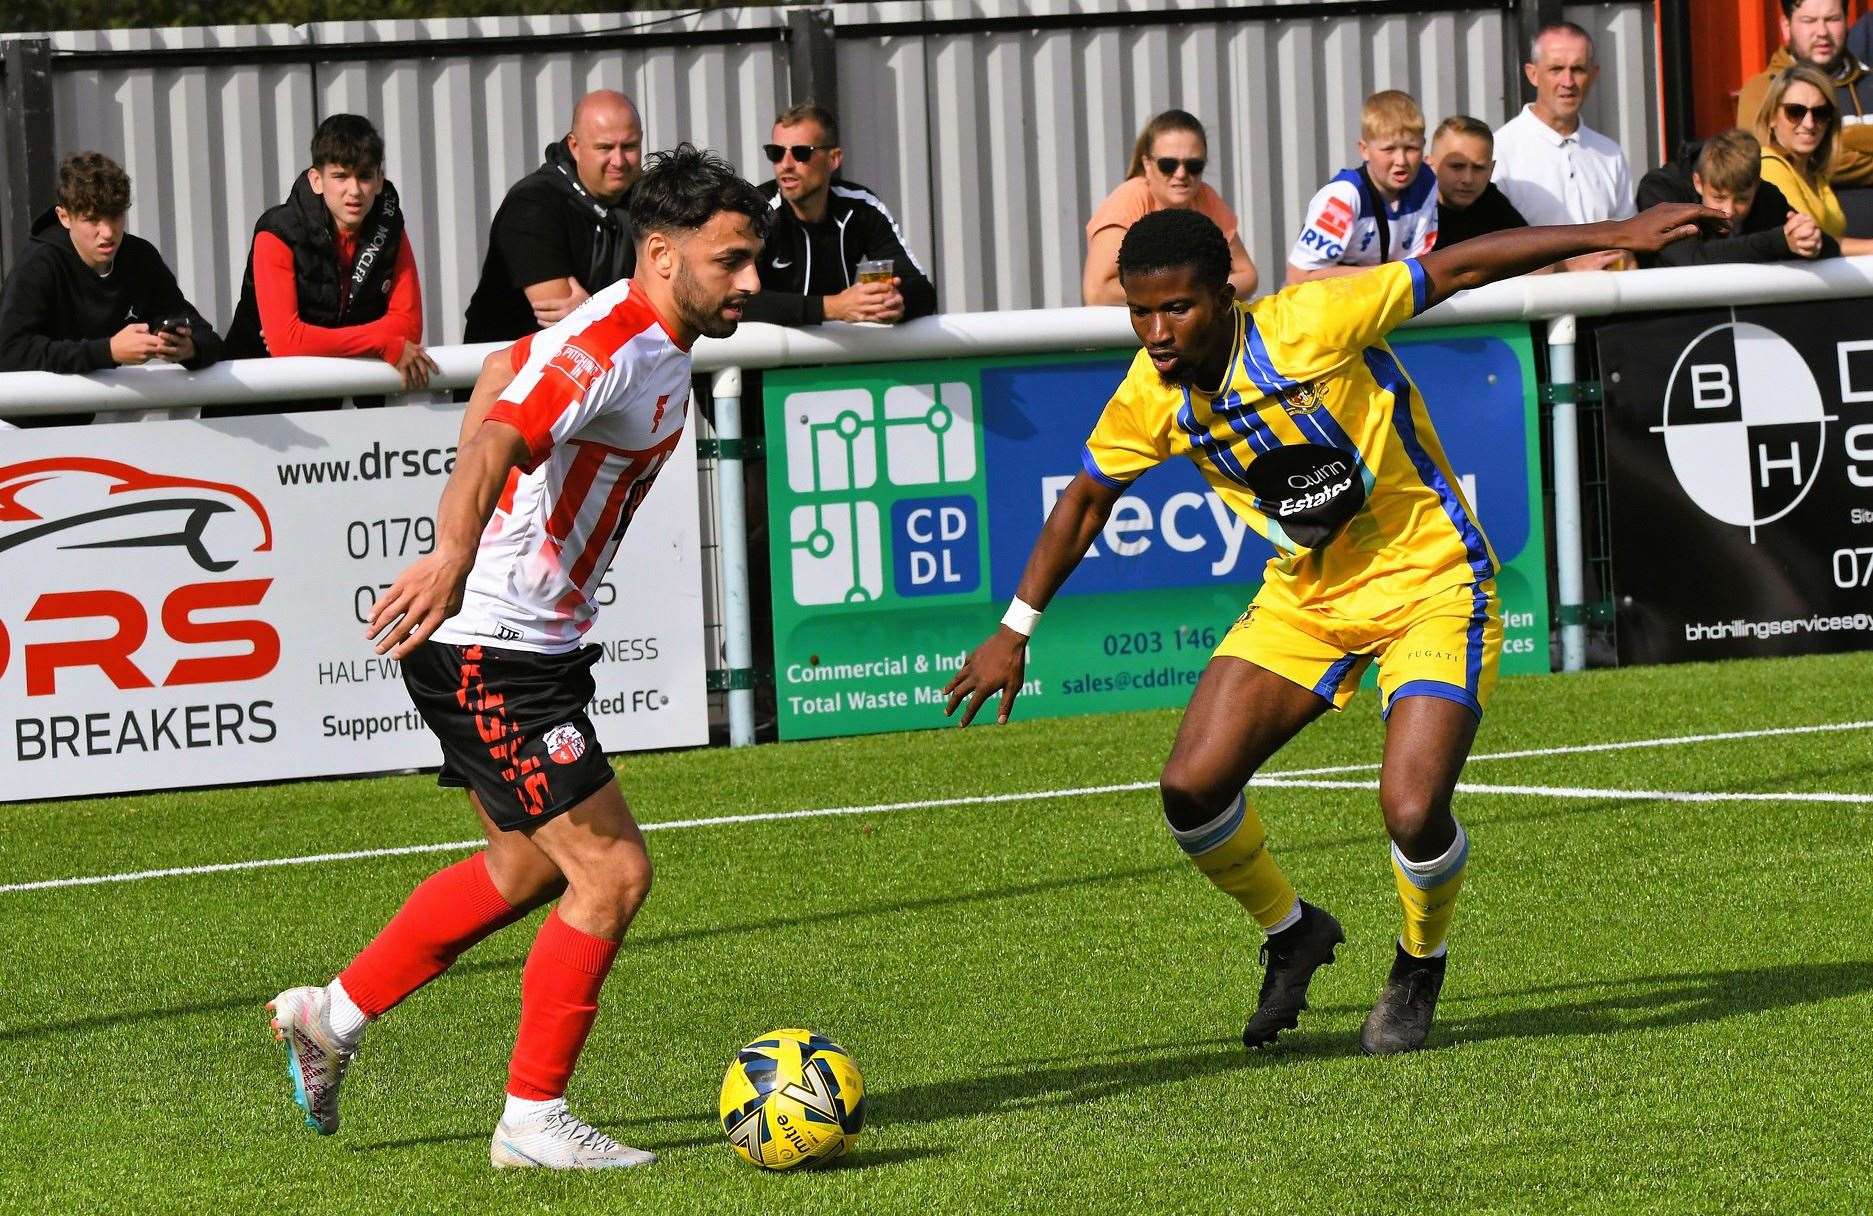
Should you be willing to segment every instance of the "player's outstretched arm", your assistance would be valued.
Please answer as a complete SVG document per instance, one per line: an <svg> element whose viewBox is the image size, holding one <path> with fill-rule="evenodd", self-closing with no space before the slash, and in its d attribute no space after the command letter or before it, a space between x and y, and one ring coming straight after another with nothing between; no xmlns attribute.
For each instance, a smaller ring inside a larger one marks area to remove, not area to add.
<svg viewBox="0 0 1873 1216"><path fill-rule="evenodd" d="M472 566L482 533L511 470L529 459L529 446L519 430L504 422L485 422L485 415L513 373L505 350L488 358L469 404L453 470L445 486L437 512L436 549L404 570L374 606L366 636L376 639L375 651L400 660L424 643L445 620L460 610L465 583Z"/></svg>
<svg viewBox="0 0 1873 1216"><path fill-rule="evenodd" d="M1728 229L1724 214L1698 204L1659 204L1629 219L1588 224L1519 228L1476 237L1422 256L1418 261L1430 282L1426 308L1457 292L1527 273L1578 255L1607 250L1653 253L1672 243L1696 235L1701 222Z"/></svg>
<svg viewBox="0 0 1873 1216"><path fill-rule="evenodd" d="M1102 482L1081 471L1055 503L1030 554L1015 597L1036 609L1044 609L1084 556L1123 491ZM997 723L1007 723L1024 678L1027 636L1003 624L971 654L943 691L947 697L946 716L953 716L959 706L966 706L959 724L967 727L990 697L1000 694Z"/></svg>

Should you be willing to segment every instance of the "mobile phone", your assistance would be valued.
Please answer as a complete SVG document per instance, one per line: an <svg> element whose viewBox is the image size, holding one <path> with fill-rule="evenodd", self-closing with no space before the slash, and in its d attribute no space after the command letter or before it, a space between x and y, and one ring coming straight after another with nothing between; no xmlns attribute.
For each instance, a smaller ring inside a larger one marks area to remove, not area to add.
<svg viewBox="0 0 1873 1216"><path fill-rule="evenodd" d="M186 315L176 315L161 319L154 328L157 333L179 334L181 330L192 328L192 319Z"/></svg>

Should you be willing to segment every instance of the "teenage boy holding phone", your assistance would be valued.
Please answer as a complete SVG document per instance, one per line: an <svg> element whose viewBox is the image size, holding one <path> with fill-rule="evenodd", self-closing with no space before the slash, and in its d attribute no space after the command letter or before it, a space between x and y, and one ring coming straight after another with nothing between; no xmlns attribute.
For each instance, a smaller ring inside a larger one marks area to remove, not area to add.
<svg viewBox="0 0 1873 1216"><path fill-rule="evenodd" d="M120 166L98 152L85 152L66 159L58 169L57 203L34 223L30 239L0 291L0 371L35 370L68 373L85 373L160 360L200 369L222 356L222 340L180 290L177 280L154 245L127 232L125 218L131 201L130 178ZM60 416L56 421L83 421L88 416Z"/></svg>

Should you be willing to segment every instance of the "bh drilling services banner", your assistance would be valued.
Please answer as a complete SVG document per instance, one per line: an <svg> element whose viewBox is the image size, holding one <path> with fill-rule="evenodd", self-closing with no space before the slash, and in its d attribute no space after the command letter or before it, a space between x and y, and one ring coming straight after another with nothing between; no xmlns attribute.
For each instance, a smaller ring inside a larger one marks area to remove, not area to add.
<svg viewBox="0 0 1873 1216"><path fill-rule="evenodd" d="M1619 659L1626 664L1873 649L1873 323L1866 300L1726 310L1602 328L1597 336L1606 406L1613 569Z"/></svg>
<svg viewBox="0 0 1873 1216"><path fill-rule="evenodd" d="M408 407L204 421L149 422L7 432L0 469L0 693L6 716L0 746L0 798L12 800L392 770L439 764L440 749L410 705L396 662L375 656L363 633L375 598L407 564L435 548L435 507L454 458L459 409ZM589 640L604 646L592 715L608 750L704 744L707 737L696 474L693 445L682 444L632 522Z"/></svg>
<svg viewBox="0 0 1873 1216"><path fill-rule="evenodd" d="M942 726L941 687L1000 618L1050 507L1080 468L1080 448L1135 352L1054 355L771 372L765 376L778 720L783 739ZM1018 717L1034 717L1182 705L1219 640L1257 590L1270 547L1214 495L1188 460L1176 459L1142 477L1118 502L1100 538L1050 607L1031 651ZM1470 327L1394 335L1393 343L1430 404L1439 434L1506 567L1499 579L1506 619L1505 673L1548 670L1547 597L1532 356L1524 327Z"/></svg>

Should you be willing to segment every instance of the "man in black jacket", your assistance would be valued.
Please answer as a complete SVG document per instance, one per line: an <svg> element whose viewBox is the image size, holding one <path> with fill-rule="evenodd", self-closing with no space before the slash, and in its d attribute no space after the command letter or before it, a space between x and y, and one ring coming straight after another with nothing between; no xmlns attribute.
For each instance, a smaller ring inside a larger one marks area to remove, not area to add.
<svg viewBox="0 0 1873 1216"><path fill-rule="evenodd" d="M130 204L130 180L122 168L100 153L88 152L68 158L58 170L58 204L35 221L29 241L0 292L0 371L37 370L80 374L159 359L198 369L216 361L223 347L213 328L184 296L159 252L148 242L125 232L125 214ZM58 416L58 422L83 422L88 416Z"/></svg>
<svg viewBox="0 0 1873 1216"><path fill-rule="evenodd" d="M1734 127L1703 142L1686 143L1675 159L1645 174L1637 189L1637 206L1642 210L1663 202L1701 202L1732 217L1729 235L1702 235L1670 245L1658 254L1640 259L1643 266L1671 266L1808 259L1840 255L1839 243L1821 232L1813 219L1792 208L1776 185L1760 180L1760 143L1750 132Z"/></svg>
<svg viewBox="0 0 1873 1216"><path fill-rule="evenodd" d="M797 326L831 320L890 324L936 312L936 289L905 245L896 223L880 198L862 186L836 178L843 159L835 117L822 106L806 103L792 107L778 118L765 153L775 168L775 179L762 187L773 209L774 225L757 264L763 288L746 306L743 319ZM861 282L859 262L891 262L890 278Z"/></svg>
<svg viewBox="0 0 1873 1216"><path fill-rule="evenodd" d="M568 135L546 147L544 164L511 187L493 218L483 272L466 311L465 342L510 341L559 321L591 295L635 272L635 246L625 207L626 195L641 173L642 125L634 103L622 93L603 89L585 95L576 106Z"/></svg>

